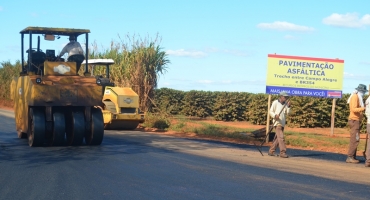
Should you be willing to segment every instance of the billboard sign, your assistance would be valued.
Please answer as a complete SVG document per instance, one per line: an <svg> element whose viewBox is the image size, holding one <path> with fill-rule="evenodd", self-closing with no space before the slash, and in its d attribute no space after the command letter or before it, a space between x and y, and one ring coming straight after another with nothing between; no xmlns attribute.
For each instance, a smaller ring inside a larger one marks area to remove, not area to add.
<svg viewBox="0 0 370 200"><path fill-rule="evenodd" d="M317 58L296 56L279 55L273 54L268 54L267 76L266 83L266 94L278 94L283 91L284 91L293 96L310 96L317 97L338 98L342 98L343 73L344 71L344 60L336 59Z"/></svg>

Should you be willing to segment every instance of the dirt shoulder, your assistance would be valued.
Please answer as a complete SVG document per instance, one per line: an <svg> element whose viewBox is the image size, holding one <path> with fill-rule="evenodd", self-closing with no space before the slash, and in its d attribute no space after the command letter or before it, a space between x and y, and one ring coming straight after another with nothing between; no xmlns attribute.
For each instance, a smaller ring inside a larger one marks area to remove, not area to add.
<svg viewBox="0 0 370 200"><path fill-rule="evenodd" d="M14 111L13 104L12 102L3 100L0 100L0 109L11 111Z"/></svg>
<svg viewBox="0 0 370 200"><path fill-rule="evenodd" d="M154 134L162 134L185 138L193 138L207 140L219 141L232 143L239 144L253 144L253 141L242 139L234 138L220 137L205 135L200 135L193 133L185 133L173 131L167 131L159 130L151 128L139 128L136 130L140 130L153 133ZM333 135L331 135L331 128L293 128L287 127L285 131L288 132L293 132L305 134L319 134L324 138L328 140L334 140L337 138L346 140L347 138L349 142L349 130L342 128L334 128ZM347 145L329 146L325 144L325 142L318 139L310 138L305 138L305 141L309 143L315 144L316 147L304 147L291 145L287 145L287 148L296 149L307 150L311 150L325 152L337 153L346 155L347 151ZM196 122L200 122L209 124L225 126L244 129L251 129L255 130L265 128L267 127L264 125L254 125L247 122L227 122L211 120L196 120ZM359 149L358 147L357 155L362 155L366 134L360 134L361 139ZM187 121L186 126L198 127L200 123L196 123L191 121ZM264 144L264 146L270 146L272 142L268 142L270 143Z"/></svg>
<svg viewBox="0 0 370 200"><path fill-rule="evenodd" d="M8 107L0 106L0 109L4 110L13 111L14 111L14 109L10 107Z"/></svg>

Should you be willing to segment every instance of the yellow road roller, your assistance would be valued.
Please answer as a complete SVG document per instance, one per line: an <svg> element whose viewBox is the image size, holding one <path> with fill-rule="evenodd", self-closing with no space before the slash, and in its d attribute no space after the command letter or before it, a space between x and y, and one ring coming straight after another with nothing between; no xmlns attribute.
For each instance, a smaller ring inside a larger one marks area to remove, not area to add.
<svg viewBox="0 0 370 200"><path fill-rule="evenodd" d="M61 45L52 41L60 38L64 38L63 43L67 43L69 37L77 38L80 36L85 36L85 44L88 44L88 37L91 30L85 29L59 28L41 27L28 27L20 31L21 37L21 58L22 70L18 77L14 77L11 84L11 97L14 102L14 109L16 126L16 130L19 138L28 138L28 144L33 147L38 146L44 146L83 145L84 141L86 145L101 145L104 135L104 124L102 111L100 109L103 87L97 79L88 75L88 68L85 67L84 76L80 76L78 72L84 59L88 60L88 49L87 45L84 53L77 55L69 55L67 60L55 55L55 49L49 48ZM44 38L44 44L40 46L40 36ZM44 45L45 52L41 49ZM33 41L37 41L36 46Z"/></svg>
<svg viewBox="0 0 370 200"><path fill-rule="evenodd" d="M145 116L144 112L140 111L139 106L139 96L129 87L120 87L114 86L114 84L110 82L109 71L110 65L114 64L113 59L90 59L87 64L91 66L91 71L93 72L95 67L100 66L105 66L106 75L96 75L97 80L100 80L101 84L104 85L104 89L101 108L103 113L104 123L104 128L112 130L132 130L136 129L139 124L145 122ZM82 64L86 66L85 60Z"/></svg>

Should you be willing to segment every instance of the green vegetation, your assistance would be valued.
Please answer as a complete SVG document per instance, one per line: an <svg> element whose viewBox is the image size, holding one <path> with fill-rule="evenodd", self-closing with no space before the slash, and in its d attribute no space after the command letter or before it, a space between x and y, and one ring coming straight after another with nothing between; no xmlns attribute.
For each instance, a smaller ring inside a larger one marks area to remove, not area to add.
<svg viewBox="0 0 370 200"><path fill-rule="evenodd" d="M169 130L182 133L194 132L194 128L187 125L191 121L187 119L187 118L183 116L180 116L176 118L177 122L177 123L172 124L169 128Z"/></svg>
<svg viewBox="0 0 370 200"><path fill-rule="evenodd" d="M316 147L316 145L305 140L303 140L305 139L301 136L293 138L291 137L286 137L286 144L289 145L300 147Z"/></svg>
<svg viewBox="0 0 370 200"><path fill-rule="evenodd" d="M247 112L248 109L247 108L251 99L250 97L253 96L249 93L229 92L215 92L215 100L213 106L213 116L216 120L221 121L242 121L246 120L248 115ZM250 106L251 109L254 106Z"/></svg>
<svg viewBox="0 0 370 200"><path fill-rule="evenodd" d="M240 131L241 129L232 128L227 126L222 126L211 124L204 124L203 127L197 128L195 128L194 132L199 135L209 136L226 138L239 139L241 139L248 140L246 136L246 135L240 133L244 133L247 131ZM250 141L253 138L249 138Z"/></svg>
<svg viewBox="0 0 370 200"><path fill-rule="evenodd" d="M18 60L15 64L11 64L8 60L7 62L1 62L0 65L1 66L0 71L0 99L5 105L6 106L12 106L13 104L10 97L10 88L11 82L14 76L18 76L21 70L21 64Z"/></svg>
<svg viewBox="0 0 370 200"><path fill-rule="evenodd" d="M155 114L148 112L150 113L147 113L145 121L143 124L144 127L151 128L155 128L165 130L169 128L171 124L169 118L164 115L159 114Z"/></svg>
<svg viewBox="0 0 370 200"><path fill-rule="evenodd" d="M112 58L116 63L111 67L110 74L111 74L110 78L117 86L130 87L139 95L140 101L140 109L144 111L148 111L152 105L152 99L154 99L154 90L157 86L158 78L167 71L167 66L170 62L166 54L159 45L160 39L158 35L153 40L148 37L142 38L139 36L131 36L127 35L124 39L119 38L120 42L112 41L108 49L99 49L97 44L95 43L90 51L89 58ZM105 67L94 69L94 74L105 74Z"/></svg>
<svg viewBox="0 0 370 200"><path fill-rule="evenodd" d="M181 91L167 88L155 89L155 104L162 112L166 112L171 115L182 115L203 118L210 117L219 121L247 121L253 124L260 125L266 125L267 112L268 106L268 94L256 94L245 92L228 92L190 91ZM287 120L287 127L294 127L313 128L318 127L325 128L330 127L332 103L332 99L328 98L304 97L291 97L292 105L291 112ZM348 119L349 111L348 105L346 102L350 94L343 94L342 98L336 100L335 123L335 128L346 128ZM365 129L366 117L364 117L362 123L362 133ZM277 100L277 95L272 95L272 101ZM363 99L366 100L367 96L366 94ZM150 112L157 112L154 109Z"/></svg>
<svg viewBox="0 0 370 200"><path fill-rule="evenodd" d="M303 147L313 147L315 148L320 146L331 147L338 147L345 148L347 147L349 143L349 139L344 137L332 138L321 134L307 133L289 132L285 132L286 142L286 143L294 146Z"/></svg>

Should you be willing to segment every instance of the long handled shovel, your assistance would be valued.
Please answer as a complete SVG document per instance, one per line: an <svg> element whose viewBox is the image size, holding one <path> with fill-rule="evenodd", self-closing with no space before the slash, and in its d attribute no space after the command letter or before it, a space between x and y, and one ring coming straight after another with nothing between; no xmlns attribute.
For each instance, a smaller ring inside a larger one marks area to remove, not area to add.
<svg viewBox="0 0 370 200"><path fill-rule="evenodd" d="M262 146L265 142L267 138L272 130L274 126L272 124L269 130L266 135L266 136L260 145L258 147L254 142L256 149L257 147L257 150L262 154L260 155L264 156L261 150ZM276 135L275 136L276 138Z"/></svg>

